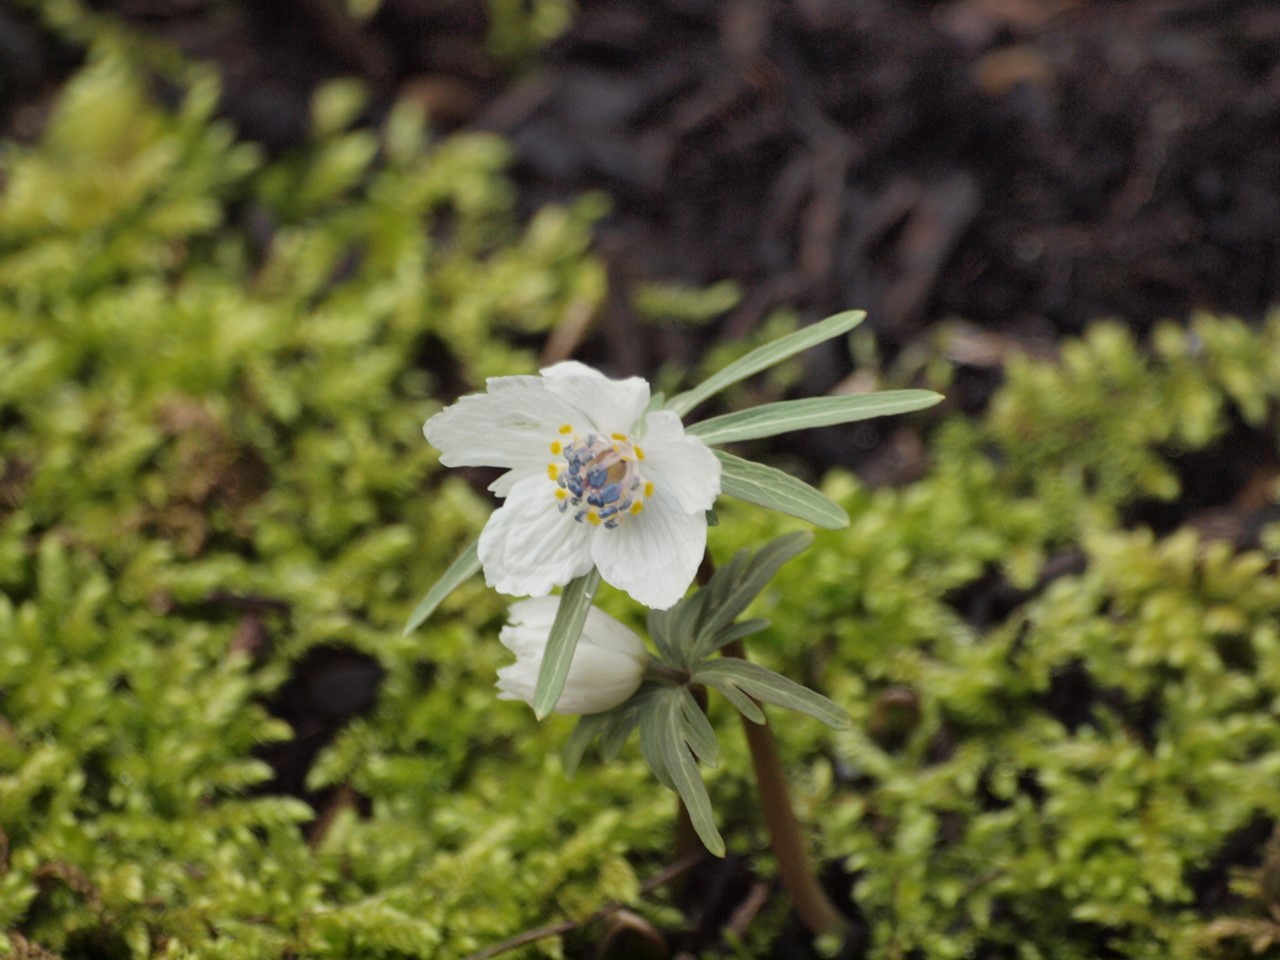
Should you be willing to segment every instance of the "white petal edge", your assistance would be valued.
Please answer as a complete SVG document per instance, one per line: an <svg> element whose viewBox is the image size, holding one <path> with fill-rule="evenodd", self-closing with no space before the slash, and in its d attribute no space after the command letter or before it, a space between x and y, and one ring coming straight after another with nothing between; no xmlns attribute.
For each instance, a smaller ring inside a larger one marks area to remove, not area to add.
<svg viewBox="0 0 1280 960"><path fill-rule="evenodd" d="M423 428L425 438L441 451L441 463L448 467L465 466L529 467L550 462L550 443L558 438L559 427L581 415L569 403L549 390L543 380L531 377L512 377L489 380L490 393L465 396L427 420Z"/></svg>
<svg viewBox="0 0 1280 960"><path fill-rule="evenodd" d="M679 417L671 411L655 411L644 420L646 428L642 446L646 456L641 470L646 478L653 480L656 488L670 492L685 512L705 511L711 508L720 490L721 464L709 447L696 437L686 435Z"/></svg>
<svg viewBox="0 0 1280 960"><path fill-rule="evenodd" d="M478 553L488 586L506 595L542 597L555 586L562 586L591 570L590 539L594 528L575 521L571 514L559 512L554 494L557 485L544 475L525 477L512 487L503 505L491 515L479 538Z"/></svg>
<svg viewBox="0 0 1280 960"><path fill-rule="evenodd" d="M626 518L616 529L595 528L590 545L591 555L604 580L650 608L662 610L670 608L683 596L692 582L703 557L706 543L706 520L703 512L688 513L681 509L673 494L656 487L653 497L646 499L644 513Z"/></svg>
<svg viewBox="0 0 1280 960"><path fill-rule="evenodd" d="M595 430L607 434L616 433L631 434L649 402L650 390L647 381L637 376L617 381L577 361L565 361L541 370L548 389L581 412Z"/></svg>
<svg viewBox="0 0 1280 960"><path fill-rule="evenodd" d="M516 601L509 607L507 620L509 626L550 630L558 611L560 597L535 597Z"/></svg>

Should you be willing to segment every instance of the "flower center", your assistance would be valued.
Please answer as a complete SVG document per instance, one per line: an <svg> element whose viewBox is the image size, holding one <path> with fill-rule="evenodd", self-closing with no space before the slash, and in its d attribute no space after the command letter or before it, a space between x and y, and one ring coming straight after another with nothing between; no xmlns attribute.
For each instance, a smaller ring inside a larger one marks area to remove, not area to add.
<svg viewBox="0 0 1280 960"><path fill-rule="evenodd" d="M639 467L644 458L643 450L624 434L605 435L593 433L579 435L570 424L560 427L561 439L550 443L550 452L560 459L548 464L548 476L558 484L555 494L560 512L572 511L575 520L614 529L624 517L638 514L643 510L645 499L653 495L654 485L643 477Z"/></svg>

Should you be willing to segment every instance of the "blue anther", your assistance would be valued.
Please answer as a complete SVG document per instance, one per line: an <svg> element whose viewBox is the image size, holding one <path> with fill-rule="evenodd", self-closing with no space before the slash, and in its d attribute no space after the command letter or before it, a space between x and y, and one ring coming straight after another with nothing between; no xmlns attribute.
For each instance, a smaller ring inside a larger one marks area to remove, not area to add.
<svg viewBox="0 0 1280 960"><path fill-rule="evenodd" d="M593 493L587 496L586 500L590 506L599 508L603 506L603 502L601 498L598 494Z"/></svg>
<svg viewBox="0 0 1280 960"><path fill-rule="evenodd" d="M601 510L599 515L602 519L606 520L618 513L618 506L610 506Z"/></svg>
<svg viewBox="0 0 1280 960"><path fill-rule="evenodd" d="M576 477L570 477L567 483L568 488L575 498L580 498L583 494L583 486L580 480Z"/></svg>
<svg viewBox="0 0 1280 960"><path fill-rule="evenodd" d="M607 470L602 467L596 467L588 471L587 476L587 481L588 485L598 488L602 486L607 479Z"/></svg>
<svg viewBox="0 0 1280 960"><path fill-rule="evenodd" d="M599 495L602 501L606 503L611 503L616 501L622 496L621 484L613 483L606 486L601 490Z"/></svg>

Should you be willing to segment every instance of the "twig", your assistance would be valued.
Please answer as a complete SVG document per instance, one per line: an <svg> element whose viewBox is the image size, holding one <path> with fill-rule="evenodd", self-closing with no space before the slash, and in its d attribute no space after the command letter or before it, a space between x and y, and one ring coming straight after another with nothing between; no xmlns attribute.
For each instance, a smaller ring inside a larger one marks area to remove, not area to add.
<svg viewBox="0 0 1280 960"><path fill-rule="evenodd" d="M583 920L566 920L525 931L508 939L468 955L463 960L485 960L544 938L568 933L608 916L623 908L622 904L610 902ZM643 884L640 889L641 894L648 894L685 874L708 856L705 850L698 849L675 860Z"/></svg>

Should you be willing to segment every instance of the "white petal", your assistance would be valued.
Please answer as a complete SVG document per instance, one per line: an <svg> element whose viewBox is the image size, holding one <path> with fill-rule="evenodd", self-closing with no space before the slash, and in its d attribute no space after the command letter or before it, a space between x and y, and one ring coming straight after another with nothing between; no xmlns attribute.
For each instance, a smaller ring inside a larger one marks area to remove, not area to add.
<svg viewBox="0 0 1280 960"><path fill-rule="evenodd" d="M627 699L638 687L643 678L644 663L605 649L588 644L580 644L574 655L564 690L554 708L555 712L563 714L589 714L609 709Z"/></svg>
<svg viewBox="0 0 1280 960"><path fill-rule="evenodd" d="M711 508L720 490L721 464L711 450L698 438L686 435L678 416L670 411L656 411L647 417L641 446L645 453L642 472L659 489L671 493L685 512L705 511Z"/></svg>
<svg viewBox="0 0 1280 960"><path fill-rule="evenodd" d="M644 379L636 377L620 380L610 379L593 369L575 361L566 361L547 368L542 371L548 389L588 417L596 431L607 434L616 433L631 434L650 399L649 385Z"/></svg>
<svg viewBox="0 0 1280 960"><path fill-rule="evenodd" d="M490 393L467 395L429 419L423 429L426 439L442 451L441 463L447 466L543 467L550 462L549 444L558 438L559 427L583 416L563 399L548 390L545 381L531 377L511 377L489 380Z"/></svg>
<svg viewBox="0 0 1280 960"><path fill-rule="evenodd" d="M591 540L591 554L604 580L629 594L637 601L654 609L668 609L683 596L693 579L703 556L706 540L706 520L703 512L687 513L682 509L673 495L657 487L653 496L646 499L643 513L625 518L616 529L596 528Z"/></svg>
<svg viewBox="0 0 1280 960"><path fill-rule="evenodd" d="M514 485L503 505L491 515L479 537L478 552L488 586L504 594L520 596L545 596L554 586L563 585L591 570L590 535L594 528L574 520L571 513L558 511L555 496L556 484L544 475L526 477Z"/></svg>
<svg viewBox="0 0 1280 960"><path fill-rule="evenodd" d="M487 489L500 498L506 498L517 483L524 479L537 476L545 476L547 472L547 466L558 459L551 454L533 462L508 470L488 485Z"/></svg>
<svg viewBox="0 0 1280 960"><path fill-rule="evenodd" d="M540 660L518 659L516 662L501 668L497 672L498 679L497 686L499 690L498 699L503 700L519 699L531 704L536 686L537 677L540 666Z"/></svg>
<svg viewBox="0 0 1280 960"><path fill-rule="evenodd" d="M647 662L648 656L643 640L631 629L616 619L593 606L589 610L583 629L582 642L626 656L642 664Z"/></svg>
<svg viewBox="0 0 1280 960"><path fill-rule="evenodd" d="M532 629L549 631L554 622L560 603L560 597L543 597L526 598L512 603L508 612L508 624L526 627Z"/></svg>

